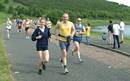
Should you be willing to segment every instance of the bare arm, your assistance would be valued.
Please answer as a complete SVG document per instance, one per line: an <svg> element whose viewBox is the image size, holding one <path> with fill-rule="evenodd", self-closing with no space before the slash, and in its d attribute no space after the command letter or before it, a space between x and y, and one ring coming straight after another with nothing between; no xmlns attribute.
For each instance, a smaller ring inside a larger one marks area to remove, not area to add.
<svg viewBox="0 0 130 81"><path fill-rule="evenodd" d="M83 25L83 30L79 33L81 34L85 34L86 31L84 26Z"/></svg>

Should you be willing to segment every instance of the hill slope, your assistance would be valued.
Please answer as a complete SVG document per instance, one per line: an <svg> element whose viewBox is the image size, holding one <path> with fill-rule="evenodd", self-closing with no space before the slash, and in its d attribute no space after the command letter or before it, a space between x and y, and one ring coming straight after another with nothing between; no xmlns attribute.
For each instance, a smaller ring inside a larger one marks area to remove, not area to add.
<svg viewBox="0 0 130 81"><path fill-rule="evenodd" d="M109 2L105 0L13 0L16 2L24 5L30 8L30 10L37 11L37 14L41 13L40 14L40 15L43 14L49 14L54 15L52 14L56 15L58 12L58 15L64 12L65 11L67 11L73 15L78 16L80 16L84 18L120 18L120 17L128 19L130 17L129 12L130 14L130 8L126 6L122 5L118 5L118 4L113 2ZM38 8L39 10L35 9Z"/></svg>
<svg viewBox="0 0 130 81"><path fill-rule="evenodd" d="M78 16L82 17L83 18L117 18L115 19L119 18L123 18L126 19L130 18L129 12L130 14L130 8L126 6L122 5L118 5L118 4L113 2L109 2L105 0L13 0L14 2L15 3L20 4L23 6L18 5L20 6L10 5L9 10L12 10L10 11L9 12L16 15L26 14L24 15L35 16L39 16L44 15L49 17L54 20L54 19L58 19L63 13L65 11L69 12L72 17L71 17L72 19Z"/></svg>

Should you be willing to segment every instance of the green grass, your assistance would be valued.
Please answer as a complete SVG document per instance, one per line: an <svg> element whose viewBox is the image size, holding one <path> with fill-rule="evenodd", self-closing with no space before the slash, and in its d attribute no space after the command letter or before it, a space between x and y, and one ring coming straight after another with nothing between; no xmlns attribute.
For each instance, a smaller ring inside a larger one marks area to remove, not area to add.
<svg viewBox="0 0 130 81"><path fill-rule="evenodd" d="M109 23L109 19L83 19L83 23L86 24L89 22L90 23L92 28L96 27L97 26L102 26L110 24ZM128 20L124 20L125 24L130 25L130 22ZM112 20L114 23L115 21L119 22L121 20Z"/></svg>
<svg viewBox="0 0 130 81"><path fill-rule="evenodd" d="M96 38L97 36L101 36L103 34L100 32L91 32L91 36L92 38ZM124 39L125 43L130 45L130 37L125 37Z"/></svg>
<svg viewBox="0 0 130 81"><path fill-rule="evenodd" d="M13 78L12 78L9 66L8 62L7 53L4 47L2 36L2 31L1 33L2 25L1 24L5 22L8 17L10 17L12 16L3 12L0 12L0 81L13 81Z"/></svg>
<svg viewBox="0 0 130 81"><path fill-rule="evenodd" d="M13 78L12 78L9 66L7 55L7 53L4 47L2 36L0 31L0 81L13 81ZM1 32L1 27L0 30Z"/></svg>
<svg viewBox="0 0 130 81"><path fill-rule="evenodd" d="M130 44L130 38L129 37L125 37L125 42L128 44Z"/></svg>

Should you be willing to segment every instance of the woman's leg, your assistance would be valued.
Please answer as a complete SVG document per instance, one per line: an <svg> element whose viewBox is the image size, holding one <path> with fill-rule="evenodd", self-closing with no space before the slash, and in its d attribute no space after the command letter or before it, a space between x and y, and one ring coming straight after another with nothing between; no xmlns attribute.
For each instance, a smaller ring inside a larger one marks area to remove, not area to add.
<svg viewBox="0 0 130 81"><path fill-rule="evenodd" d="M47 69L46 68L46 66L45 66L49 61L49 52L50 51L46 50L41 53L43 53L43 57L44 61L43 59L42 66L43 70Z"/></svg>
<svg viewBox="0 0 130 81"><path fill-rule="evenodd" d="M48 63L49 61L49 52L50 51L47 50L43 51L43 53L44 63Z"/></svg>
<svg viewBox="0 0 130 81"><path fill-rule="evenodd" d="M38 74L41 74L42 70L42 68L43 56L42 51L37 51L39 58L38 67L39 71L38 69Z"/></svg>

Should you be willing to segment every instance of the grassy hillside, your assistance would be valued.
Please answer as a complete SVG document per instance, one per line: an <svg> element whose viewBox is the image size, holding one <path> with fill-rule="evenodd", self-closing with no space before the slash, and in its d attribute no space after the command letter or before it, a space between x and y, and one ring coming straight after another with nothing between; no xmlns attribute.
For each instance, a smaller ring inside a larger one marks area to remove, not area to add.
<svg viewBox="0 0 130 81"><path fill-rule="evenodd" d="M126 19L130 18L129 12L130 14L130 8L126 6L122 5L118 5L118 4L113 2L109 2L105 0L15 0L13 1L21 4L27 7L28 8L22 7L18 8L20 9L18 13L20 12L27 15L33 16L37 16L44 15L50 17L52 19L58 19L61 14L65 11L69 12L71 15L72 20L74 20L75 17L79 16L83 18L101 18L99 19L104 18L112 18L117 19L122 18Z"/></svg>
<svg viewBox="0 0 130 81"><path fill-rule="evenodd" d="M122 5L118 5L118 4L113 2L109 2L105 0L0 0L0 3L5 5L7 10L3 11L12 14L14 15L12 16L18 16L22 17L27 16L38 17L42 15L49 17L52 20L50 21L56 22L61 16L65 11L68 12L69 12L71 20L74 21L76 17L81 16L79 17L90 19L107 19L117 19L119 20L121 18L125 19L125 20L130 18L130 7L129 7Z"/></svg>

